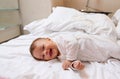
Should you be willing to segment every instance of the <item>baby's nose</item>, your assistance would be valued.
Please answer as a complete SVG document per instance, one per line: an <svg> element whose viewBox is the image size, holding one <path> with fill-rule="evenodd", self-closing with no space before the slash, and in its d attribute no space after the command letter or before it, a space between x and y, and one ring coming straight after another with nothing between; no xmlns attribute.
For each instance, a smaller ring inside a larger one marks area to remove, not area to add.
<svg viewBox="0 0 120 79"><path fill-rule="evenodd" d="M44 53L44 55L47 55L49 51L50 50L45 50Z"/></svg>

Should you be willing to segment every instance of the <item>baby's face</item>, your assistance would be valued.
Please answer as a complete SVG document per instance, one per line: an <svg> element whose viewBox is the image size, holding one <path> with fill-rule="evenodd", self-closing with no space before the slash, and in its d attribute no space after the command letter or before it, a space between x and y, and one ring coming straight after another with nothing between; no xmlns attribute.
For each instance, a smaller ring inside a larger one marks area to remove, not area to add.
<svg viewBox="0 0 120 79"><path fill-rule="evenodd" d="M53 59L57 57L59 53L58 49L55 43L51 40L47 38L46 39L42 39L35 42L36 47L35 48L33 51L33 56L38 59L43 60L49 60Z"/></svg>

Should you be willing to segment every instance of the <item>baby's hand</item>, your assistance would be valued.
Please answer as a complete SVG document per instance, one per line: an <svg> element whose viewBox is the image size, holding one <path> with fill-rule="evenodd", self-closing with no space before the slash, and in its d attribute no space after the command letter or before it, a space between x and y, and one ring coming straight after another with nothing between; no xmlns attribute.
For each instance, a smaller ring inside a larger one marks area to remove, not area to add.
<svg viewBox="0 0 120 79"><path fill-rule="evenodd" d="M68 60L65 60L62 65L62 68L65 70L67 70L70 66L72 62Z"/></svg>
<svg viewBox="0 0 120 79"><path fill-rule="evenodd" d="M72 67L78 70L80 70L84 69L85 66L81 61L77 60L73 62L72 63Z"/></svg>

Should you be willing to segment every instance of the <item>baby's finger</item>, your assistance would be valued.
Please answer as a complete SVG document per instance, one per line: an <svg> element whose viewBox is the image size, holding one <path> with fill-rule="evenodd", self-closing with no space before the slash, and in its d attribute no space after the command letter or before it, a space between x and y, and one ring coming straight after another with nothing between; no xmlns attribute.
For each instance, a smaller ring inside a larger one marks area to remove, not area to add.
<svg viewBox="0 0 120 79"><path fill-rule="evenodd" d="M68 66L65 64L63 64L62 67L64 70L68 69Z"/></svg>

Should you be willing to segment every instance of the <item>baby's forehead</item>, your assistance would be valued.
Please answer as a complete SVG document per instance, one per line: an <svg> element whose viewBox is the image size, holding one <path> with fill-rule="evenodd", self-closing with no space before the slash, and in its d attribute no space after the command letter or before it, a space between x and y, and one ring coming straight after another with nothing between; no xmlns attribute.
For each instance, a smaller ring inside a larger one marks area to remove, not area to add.
<svg viewBox="0 0 120 79"><path fill-rule="evenodd" d="M37 46L41 46L42 45L45 40L46 42L46 39L39 39L35 41L34 45Z"/></svg>
<svg viewBox="0 0 120 79"><path fill-rule="evenodd" d="M36 46L40 45L38 44L42 42L39 40L37 40L33 42L35 43L32 45Z"/></svg>

